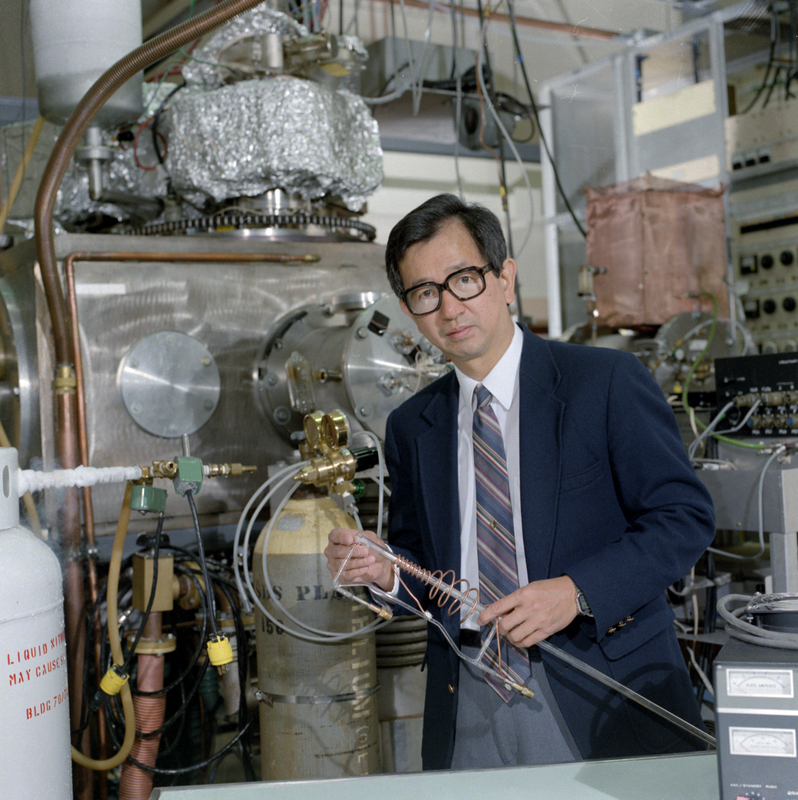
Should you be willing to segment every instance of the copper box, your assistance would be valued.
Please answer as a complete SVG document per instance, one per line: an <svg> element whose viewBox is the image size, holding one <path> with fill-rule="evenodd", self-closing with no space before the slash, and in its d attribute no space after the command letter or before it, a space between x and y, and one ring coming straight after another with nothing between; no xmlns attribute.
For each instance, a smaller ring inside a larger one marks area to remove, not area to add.
<svg viewBox="0 0 798 800"><path fill-rule="evenodd" d="M610 327L632 327L662 324L679 313L700 309L713 311L712 294L717 298L719 316L728 314L726 227L723 200L724 187L713 189L647 176L632 181L601 188L586 187L587 256L589 267L607 271L594 276L593 286L600 324Z"/></svg>

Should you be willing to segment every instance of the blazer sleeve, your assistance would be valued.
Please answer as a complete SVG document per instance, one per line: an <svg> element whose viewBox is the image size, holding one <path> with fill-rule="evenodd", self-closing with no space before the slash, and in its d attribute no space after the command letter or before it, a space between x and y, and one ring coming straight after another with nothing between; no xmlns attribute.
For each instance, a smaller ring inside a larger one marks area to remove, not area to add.
<svg viewBox="0 0 798 800"><path fill-rule="evenodd" d="M593 509L594 519L600 520L602 515L623 521L617 530L601 532L593 552L564 570L584 592L596 617L595 635L601 640L608 627L651 604L644 615L654 614L654 606L664 605L663 596L667 587L688 573L715 536L715 523L711 498L689 462L674 414L656 383L638 359L628 354L619 354L612 363L605 395L603 433L615 499L621 512L614 517L606 510L613 505L609 496L605 507Z"/></svg>

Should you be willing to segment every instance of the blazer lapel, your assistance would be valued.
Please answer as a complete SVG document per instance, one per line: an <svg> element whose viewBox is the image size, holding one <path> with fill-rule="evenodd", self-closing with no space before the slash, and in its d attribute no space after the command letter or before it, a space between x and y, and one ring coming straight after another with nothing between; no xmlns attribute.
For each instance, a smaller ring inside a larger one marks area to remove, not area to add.
<svg viewBox="0 0 798 800"><path fill-rule="evenodd" d="M433 396L431 401L420 415L424 428L416 437L415 444L419 470L418 487L429 524L429 530L422 531L422 535L429 537L430 552L435 553L435 563L420 565L427 569L454 569L457 574L460 569L460 523L457 455L457 425L459 385L453 373L441 379L449 383Z"/></svg>
<svg viewBox="0 0 798 800"><path fill-rule="evenodd" d="M561 377L546 344L534 335L525 333L520 372L520 406L519 437L523 531L529 581L549 578L549 568L557 522L557 508L562 466L562 428L565 403L553 393Z"/></svg>

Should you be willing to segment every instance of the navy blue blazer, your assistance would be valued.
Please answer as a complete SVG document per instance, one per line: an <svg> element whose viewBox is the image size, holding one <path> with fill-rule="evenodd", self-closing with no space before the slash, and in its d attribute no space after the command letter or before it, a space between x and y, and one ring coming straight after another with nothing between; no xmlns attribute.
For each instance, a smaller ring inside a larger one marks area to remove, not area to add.
<svg viewBox="0 0 798 800"><path fill-rule="evenodd" d="M580 617L548 640L701 728L700 714L672 626L673 614L664 595L667 587L688 573L711 541L715 531L712 501L687 459L674 415L659 387L636 357L625 352L548 341L525 330L520 373L520 443L523 534L529 581L568 574L585 593L595 618ZM428 570L461 570L457 460L458 381L451 372L403 403L388 418L385 445L386 464L392 481L389 534L390 545ZM544 652L545 670L563 715L584 758L605 758L704 749L703 742ZM448 769L452 759L460 662L438 629L430 624L426 663L428 669L422 753L424 769ZM432 602L428 607L458 642L460 620L443 612ZM421 597L425 590L416 584L414 589Z"/></svg>

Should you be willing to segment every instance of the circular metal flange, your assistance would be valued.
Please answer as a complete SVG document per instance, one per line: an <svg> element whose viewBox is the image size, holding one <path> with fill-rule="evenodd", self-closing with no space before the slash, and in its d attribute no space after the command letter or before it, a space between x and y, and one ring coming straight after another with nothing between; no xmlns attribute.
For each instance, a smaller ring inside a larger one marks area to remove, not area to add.
<svg viewBox="0 0 798 800"><path fill-rule="evenodd" d="M175 438L198 431L212 416L219 402L221 384L219 371L215 361L204 345L185 333L174 331L160 331L145 336L134 345L120 363L118 380L124 405L135 422L148 433L167 438Z"/></svg>
<svg viewBox="0 0 798 800"><path fill-rule="evenodd" d="M259 402L266 415L276 423L281 433L288 435L302 425L306 415L315 409L337 407L349 415L353 431L358 429L357 423L383 438L388 414L403 401L450 369L441 352L420 334L402 311L396 296L365 293L359 295L344 295L322 304L304 306L277 320L267 334L266 343L257 364L255 376ZM329 433L329 445L338 437L331 426ZM312 431L307 437L311 445L316 434ZM283 409L282 417L278 418L277 411Z"/></svg>
<svg viewBox="0 0 798 800"><path fill-rule="evenodd" d="M150 224L124 231L132 235L156 235L209 233L230 237L309 241L374 241L377 229L357 218L295 211L290 213L221 213L210 216Z"/></svg>
<svg viewBox="0 0 798 800"><path fill-rule="evenodd" d="M139 640L135 651L137 655L145 654L150 655L164 655L176 651L176 638L172 633L167 633L157 640L147 639L143 638ZM135 631L130 631L124 636L128 641L128 646L130 646L135 638Z"/></svg>
<svg viewBox="0 0 798 800"><path fill-rule="evenodd" d="M754 351L753 339L746 329L739 325L732 337L732 326L728 320L717 320L711 343L708 336L712 327L712 314L705 312L685 312L676 315L660 326L645 355L644 361L663 390L668 394L672 393L674 384L683 382L688 372L708 344L704 361L709 365L714 359L745 355ZM714 374L713 370L702 376L694 375L691 383L692 389L711 392L715 390Z"/></svg>

